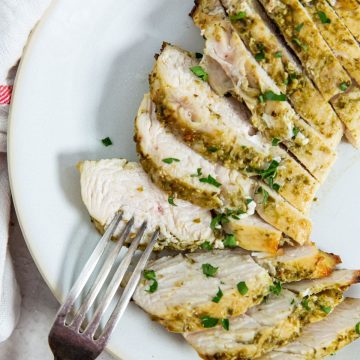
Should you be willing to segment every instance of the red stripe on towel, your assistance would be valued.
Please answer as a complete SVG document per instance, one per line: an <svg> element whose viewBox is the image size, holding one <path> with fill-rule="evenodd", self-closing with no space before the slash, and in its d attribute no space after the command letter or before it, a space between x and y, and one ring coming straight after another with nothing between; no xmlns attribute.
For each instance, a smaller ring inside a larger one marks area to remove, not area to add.
<svg viewBox="0 0 360 360"><path fill-rule="evenodd" d="M12 92L13 86L0 85L0 105L3 105L10 104Z"/></svg>

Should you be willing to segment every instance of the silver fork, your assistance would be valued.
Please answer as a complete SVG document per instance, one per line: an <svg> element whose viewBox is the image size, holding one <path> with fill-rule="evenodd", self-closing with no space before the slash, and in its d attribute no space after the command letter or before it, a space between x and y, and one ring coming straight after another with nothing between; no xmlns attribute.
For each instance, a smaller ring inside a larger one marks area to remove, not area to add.
<svg viewBox="0 0 360 360"><path fill-rule="evenodd" d="M75 302L84 288L111 239L122 217L122 213L117 213L88 260L75 283L71 289L68 296L58 312L54 323L49 334L49 344L56 360L91 360L97 358L104 348L112 332L126 308L135 290L145 266L159 235L159 229L154 232L150 241L139 260L123 292L110 317L102 330L100 328L100 323L103 316L119 287L146 229L147 223L143 223L133 240L127 252L121 261L113 276L92 317L85 326L84 322L86 314L90 309L98 295L115 262L122 247L129 235L134 222L134 217L127 223L114 247L105 261L78 310L68 323L67 318L71 316Z"/></svg>

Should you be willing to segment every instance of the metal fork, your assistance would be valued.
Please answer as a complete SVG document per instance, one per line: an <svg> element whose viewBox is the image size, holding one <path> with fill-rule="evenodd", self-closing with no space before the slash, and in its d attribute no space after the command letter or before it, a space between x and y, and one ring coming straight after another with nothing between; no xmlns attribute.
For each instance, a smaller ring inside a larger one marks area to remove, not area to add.
<svg viewBox="0 0 360 360"><path fill-rule="evenodd" d="M111 239L122 217L122 213L117 213L110 224L85 265L64 303L59 310L54 323L49 334L49 344L56 360L91 360L97 358L104 348L112 332L126 308L135 290L145 266L159 235L159 229L154 232L150 241L139 260L121 296L110 317L102 330L100 328L100 323L103 316L119 287L146 229L147 223L143 223L133 240L126 254L121 261L113 276L92 317L85 326L84 322L86 314L90 309L98 295L115 262L122 247L129 235L134 222L134 217L127 223L114 247L102 266L91 287L71 321L67 323L67 318L71 316L75 302L83 290ZM100 336L94 336L100 332Z"/></svg>

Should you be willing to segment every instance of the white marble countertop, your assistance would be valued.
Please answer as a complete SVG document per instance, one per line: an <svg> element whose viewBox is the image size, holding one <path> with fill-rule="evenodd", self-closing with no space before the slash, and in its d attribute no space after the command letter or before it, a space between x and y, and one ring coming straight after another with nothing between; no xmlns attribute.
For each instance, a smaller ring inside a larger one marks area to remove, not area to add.
<svg viewBox="0 0 360 360"><path fill-rule="evenodd" d="M5 342L0 344L0 359L15 360L43 360L54 359L48 345L47 340L48 333L53 321L59 305L42 278L34 263L28 250L16 220L11 226L10 241L10 250L13 260L17 279L20 287L22 298L22 303L20 319L18 325L10 338ZM115 358L105 353L97 359L104 360L114 360Z"/></svg>

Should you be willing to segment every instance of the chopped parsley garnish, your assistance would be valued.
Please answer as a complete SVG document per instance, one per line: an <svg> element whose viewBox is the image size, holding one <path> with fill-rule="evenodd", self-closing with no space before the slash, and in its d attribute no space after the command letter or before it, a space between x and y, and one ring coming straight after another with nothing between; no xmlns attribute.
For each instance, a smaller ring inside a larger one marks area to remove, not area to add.
<svg viewBox="0 0 360 360"><path fill-rule="evenodd" d="M355 332L360 335L360 322L358 322L355 326Z"/></svg>
<svg viewBox="0 0 360 360"><path fill-rule="evenodd" d="M158 283L156 279L156 275L154 270L144 270L144 272L143 274L145 279L151 281L151 283L148 289L144 290L150 293L152 293L156 291L158 287Z"/></svg>
<svg viewBox="0 0 360 360"><path fill-rule="evenodd" d="M300 131L300 129L296 127L294 127L293 130L293 134L292 139L295 139L299 133Z"/></svg>
<svg viewBox="0 0 360 360"><path fill-rule="evenodd" d="M279 296L282 290L282 285L280 281L276 280L272 283L274 284L270 286L269 291L275 295Z"/></svg>
<svg viewBox="0 0 360 360"><path fill-rule="evenodd" d="M218 291L215 297L212 298L212 302L219 303L222 297L223 297L223 293L221 289L220 288L219 286Z"/></svg>
<svg viewBox="0 0 360 360"><path fill-rule="evenodd" d="M265 207L267 205L269 194L263 187L259 186L256 191L255 194L261 194L263 197L262 203Z"/></svg>
<svg viewBox="0 0 360 360"><path fill-rule="evenodd" d="M272 183L271 185L272 189L276 191L277 192L279 192L280 188L280 185L276 183ZM271 181L272 182L273 182L272 178Z"/></svg>
<svg viewBox="0 0 360 360"><path fill-rule="evenodd" d="M309 303L308 298L307 300L306 298L302 300L301 303L302 307L308 311L312 310L311 309L309 305Z"/></svg>
<svg viewBox="0 0 360 360"><path fill-rule="evenodd" d="M219 149L213 146L211 146L207 148L207 151L211 153L217 152L218 150Z"/></svg>
<svg viewBox="0 0 360 360"><path fill-rule="evenodd" d="M271 101L286 101L286 95L284 94L277 94L270 90L268 90L259 96L259 98L260 102Z"/></svg>
<svg viewBox="0 0 360 360"><path fill-rule="evenodd" d="M302 50L307 51L308 49L308 45L301 42L301 40L296 37L293 37L292 40L292 42L302 49Z"/></svg>
<svg viewBox="0 0 360 360"><path fill-rule="evenodd" d="M293 80L297 79L297 74L295 73L290 73L287 78L287 79L284 80L284 84L287 85L291 84L293 81Z"/></svg>
<svg viewBox="0 0 360 360"><path fill-rule="evenodd" d="M213 245L208 241L205 241L205 242L201 244L201 248L205 250L211 250L213 249Z"/></svg>
<svg viewBox="0 0 360 360"><path fill-rule="evenodd" d="M255 200L252 199L252 198L247 198L246 200L246 204L248 205Z"/></svg>
<svg viewBox="0 0 360 360"><path fill-rule="evenodd" d="M198 177L202 176L202 169L201 168L197 168L197 173L195 174L191 174L191 177Z"/></svg>
<svg viewBox="0 0 360 360"><path fill-rule="evenodd" d="M218 318L214 318L209 316L202 316L201 319L202 326L205 328L210 328L214 327L218 324L219 320Z"/></svg>
<svg viewBox="0 0 360 360"><path fill-rule="evenodd" d="M105 145L106 147L111 145L113 144L111 139L108 137L105 138L101 140L104 146Z"/></svg>
<svg viewBox="0 0 360 360"><path fill-rule="evenodd" d="M304 25L304 23L301 23L295 26L295 30L296 32L300 32Z"/></svg>
<svg viewBox="0 0 360 360"><path fill-rule="evenodd" d="M248 288L245 282L243 281L242 281L237 284L237 286L238 292L242 295L246 295L248 292Z"/></svg>
<svg viewBox="0 0 360 360"><path fill-rule="evenodd" d="M257 46L259 50L260 51L256 54L255 55L255 59L258 61L264 60L265 58L264 45L260 43L260 44L257 45Z"/></svg>
<svg viewBox="0 0 360 360"><path fill-rule="evenodd" d="M174 162L180 162L180 160L176 158L165 158L161 160L163 161L163 162L167 164L172 164Z"/></svg>
<svg viewBox="0 0 360 360"><path fill-rule="evenodd" d="M229 15L229 19L232 21L235 21L243 19L246 17L246 12L242 11L238 12L237 14L230 16Z"/></svg>
<svg viewBox="0 0 360 360"><path fill-rule="evenodd" d="M273 138L272 141L272 146L278 146L281 141L281 140L277 138Z"/></svg>
<svg viewBox="0 0 360 360"><path fill-rule="evenodd" d="M207 183L216 187L220 187L222 184L216 181L216 179L215 179L210 175L209 175L205 178L200 178L199 181L203 183Z"/></svg>
<svg viewBox="0 0 360 360"><path fill-rule="evenodd" d="M331 312L332 308L328 306L321 305L320 308L324 313L329 314Z"/></svg>
<svg viewBox="0 0 360 360"><path fill-rule="evenodd" d="M278 52L274 53L274 57L277 58L281 58L282 56L282 52L280 51L276 51Z"/></svg>
<svg viewBox="0 0 360 360"><path fill-rule="evenodd" d="M168 203L173 206L177 206L174 202L174 198L171 196L169 196L168 199Z"/></svg>
<svg viewBox="0 0 360 360"><path fill-rule="evenodd" d="M203 58L203 54L198 52L196 52L195 55L197 59L202 59Z"/></svg>
<svg viewBox="0 0 360 360"><path fill-rule="evenodd" d="M208 277L214 277L214 274L215 276L218 270L218 267L215 267L208 263L204 263L206 264L202 264L202 268L203 274L207 276Z"/></svg>
<svg viewBox="0 0 360 360"><path fill-rule="evenodd" d="M237 243L234 235L232 234L226 234L225 238L223 242L225 248L235 248L237 245Z"/></svg>
<svg viewBox="0 0 360 360"><path fill-rule="evenodd" d="M222 327L226 330L229 331L230 324L229 323L229 319L224 318L224 319L221 320Z"/></svg>
<svg viewBox="0 0 360 360"><path fill-rule="evenodd" d="M207 81L208 79L208 73L199 65L195 66L190 68L190 69L193 73L194 74L198 77L204 81Z"/></svg>
<svg viewBox="0 0 360 360"><path fill-rule="evenodd" d="M294 305L295 303L295 299L292 299L291 303L289 304Z"/></svg>
<svg viewBox="0 0 360 360"><path fill-rule="evenodd" d="M347 90L349 86L346 82L342 82L339 87L341 91L345 91Z"/></svg>
<svg viewBox="0 0 360 360"><path fill-rule="evenodd" d="M324 24L330 24L331 22L331 21L324 12L320 11L318 11L317 14L319 17L320 21Z"/></svg>
<svg viewBox="0 0 360 360"><path fill-rule="evenodd" d="M275 183L274 184L274 180L277 175L277 173L278 167L280 163L276 160L272 160L267 169L257 169L249 167L245 170L249 172L254 172L260 176L262 180L266 180L266 182L270 187L276 191L280 190L280 185ZM260 193L264 190L260 190L260 187L256 193L256 194Z"/></svg>

